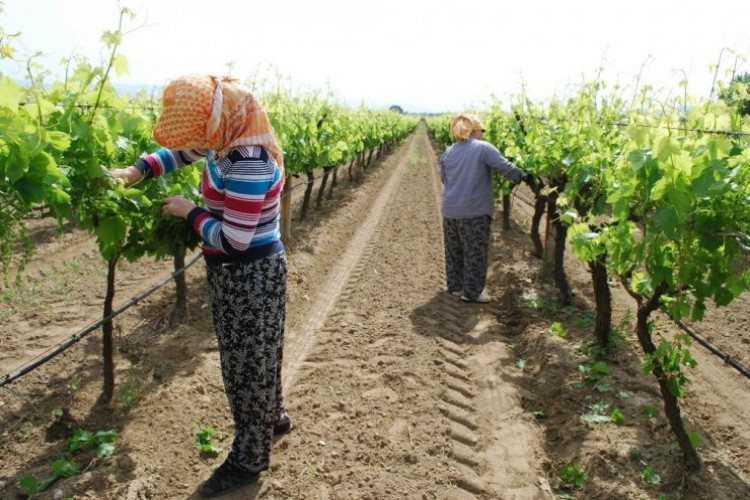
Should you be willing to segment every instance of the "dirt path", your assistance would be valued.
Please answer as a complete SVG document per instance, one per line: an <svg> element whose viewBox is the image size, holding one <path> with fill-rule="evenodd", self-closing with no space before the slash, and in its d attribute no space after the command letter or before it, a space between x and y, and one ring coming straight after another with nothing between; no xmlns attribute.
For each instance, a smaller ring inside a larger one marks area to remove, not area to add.
<svg viewBox="0 0 750 500"><path fill-rule="evenodd" d="M414 136L399 155L395 169L354 240L342 258L343 263L357 262L348 280L333 278L318 310L322 311L341 286L344 290L320 328L312 317L303 335L315 336L316 344L289 385L287 400L299 428L280 443L268 481L259 486L258 498L452 498L534 498L542 494L537 482L535 456L539 431L524 418L516 391L502 383L508 352L492 309L465 304L444 293L442 241L438 209L436 166L431 148L423 132ZM311 473L318 478L318 493L310 492Z"/></svg>
<svg viewBox="0 0 750 500"><path fill-rule="evenodd" d="M571 263L571 278L579 293L572 308L556 305L554 289L538 280L538 261L529 254L528 213L516 202L513 229L505 232L494 226L488 289L494 300L486 305L464 303L445 292L436 154L422 127L397 150L368 169L365 182L343 187L305 222L297 221L289 251L290 279L284 366L285 397L296 429L275 442L271 468L257 484L223 498L339 500L382 499L508 499L591 498L750 499L750 463L747 382L699 351L700 367L683 409L689 427L700 434L706 469L694 478L683 475L663 416L645 417L643 407L661 408L656 383L640 369L641 358L626 321L631 304L617 294L617 321L623 322L618 356L606 360L613 372L594 384L580 371L593 361L586 351L592 313L587 273ZM74 429L119 431L116 456L98 460L91 452L75 455L85 472L60 481L38 498L161 500L196 498L197 487L224 458L232 429L219 371L219 364L201 264L188 271L189 321L177 328L168 327L172 287L156 293L117 320L117 394L110 409L93 405L101 389L100 340L96 334L0 392L0 500L18 497L17 479L26 474L47 478ZM14 295L13 309L2 322L0 367L13 365L98 313L103 288L102 259L78 238L67 237L41 249L32 280ZM169 271L171 263L122 264L120 298L129 297ZM624 425L584 423L580 418L594 408L619 409L625 417ZM202 455L196 443L196 433L207 426L221 452ZM581 469L583 482L578 486L560 475L568 467ZM549 334L553 322L565 326L566 338ZM646 466L659 476L659 482L644 480ZM717 321L716 338L731 338ZM731 352L742 353L740 341Z"/></svg>
<svg viewBox="0 0 750 500"><path fill-rule="evenodd" d="M304 321L298 323L295 330L290 329L285 342L284 390L288 390L294 383L301 365L313 346L317 332L324 324L331 310L341 294L355 267L359 262L368 243L382 219L384 212L396 189L403 175L405 162L412 152L414 145L413 138L409 143L403 157L396 166L396 169L370 208L361 212L368 214L365 220L360 222L359 228L337 261L325 281L316 292L316 299L307 307L305 312L299 311L296 315L305 317Z"/></svg>

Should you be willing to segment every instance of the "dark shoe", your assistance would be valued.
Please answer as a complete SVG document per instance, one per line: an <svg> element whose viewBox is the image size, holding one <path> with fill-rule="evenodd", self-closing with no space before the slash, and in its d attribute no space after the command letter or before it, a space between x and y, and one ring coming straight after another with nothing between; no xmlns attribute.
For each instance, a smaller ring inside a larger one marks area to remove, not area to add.
<svg viewBox="0 0 750 500"><path fill-rule="evenodd" d="M229 464L224 461L213 473L210 478L203 483L199 489L199 494L201 498L207 498L219 496L246 485L256 482L260 474L259 472L252 473L244 469Z"/></svg>
<svg viewBox="0 0 750 500"><path fill-rule="evenodd" d="M278 436L289 433L292 429L292 424L291 419L287 413L284 413L280 419L275 423L273 431L275 436Z"/></svg>

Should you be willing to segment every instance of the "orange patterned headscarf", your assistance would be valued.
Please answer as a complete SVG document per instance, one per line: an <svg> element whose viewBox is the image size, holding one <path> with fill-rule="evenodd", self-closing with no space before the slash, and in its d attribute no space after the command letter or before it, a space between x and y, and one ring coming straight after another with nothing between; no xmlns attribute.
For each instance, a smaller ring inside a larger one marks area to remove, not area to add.
<svg viewBox="0 0 750 500"><path fill-rule="evenodd" d="M467 140L474 131L482 130L484 128L479 118L474 115L466 114L459 114L453 121L450 130L451 134L456 138L462 140Z"/></svg>
<svg viewBox="0 0 750 500"><path fill-rule="evenodd" d="M266 112L249 90L233 78L204 75L186 75L170 81L164 89L163 98L163 109L154 129L154 138L163 147L175 149L200 149L216 151L219 158L223 158L232 148L240 146L257 145L264 147L273 158L278 166L283 168L283 155Z"/></svg>

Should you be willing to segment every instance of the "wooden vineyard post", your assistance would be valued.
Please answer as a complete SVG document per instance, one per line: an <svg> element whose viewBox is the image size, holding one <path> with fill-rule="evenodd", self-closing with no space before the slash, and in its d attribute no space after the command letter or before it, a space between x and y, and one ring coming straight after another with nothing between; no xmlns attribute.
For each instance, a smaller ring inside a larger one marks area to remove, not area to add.
<svg viewBox="0 0 750 500"><path fill-rule="evenodd" d="M286 247L290 244L291 230L291 190L292 176L287 173L284 180L284 187L282 192L281 201L280 228L282 241Z"/></svg>

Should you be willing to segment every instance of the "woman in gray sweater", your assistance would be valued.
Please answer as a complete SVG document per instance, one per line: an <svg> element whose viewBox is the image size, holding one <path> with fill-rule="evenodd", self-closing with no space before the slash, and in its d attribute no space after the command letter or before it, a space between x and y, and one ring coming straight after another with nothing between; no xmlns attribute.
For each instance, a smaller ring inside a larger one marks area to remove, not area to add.
<svg viewBox="0 0 750 500"><path fill-rule="evenodd" d="M448 291L465 301L486 303L492 299L484 290L488 265L488 251L494 207L492 176L493 170L517 184L530 178L529 174L521 170L503 156L496 147L482 139L485 130L480 120L472 115L459 115L452 121L451 134L458 140L440 156L441 179L443 184L442 212L447 280Z"/></svg>

